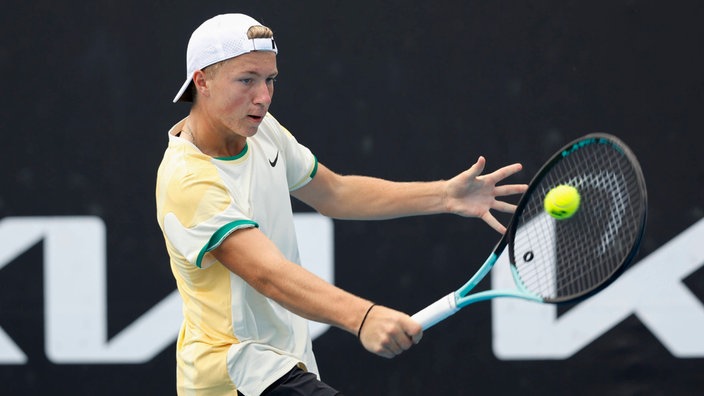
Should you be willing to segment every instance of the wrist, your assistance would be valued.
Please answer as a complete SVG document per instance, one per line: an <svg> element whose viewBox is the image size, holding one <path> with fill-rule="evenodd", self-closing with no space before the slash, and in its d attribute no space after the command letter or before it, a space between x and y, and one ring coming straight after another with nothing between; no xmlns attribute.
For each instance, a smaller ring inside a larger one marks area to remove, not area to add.
<svg viewBox="0 0 704 396"><path fill-rule="evenodd" d="M359 326L357 333L357 337L360 341L361 343L361 333L365 323L372 309L377 305L376 303L372 303L366 311Z"/></svg>
<svg viewBox="0 0 704 396"><path fill-rule="evenodd" d="M440 203L441 213L452 213L450 206L450 192L449 192L451 184L449 180L442 180L440 183Z"/></svg>

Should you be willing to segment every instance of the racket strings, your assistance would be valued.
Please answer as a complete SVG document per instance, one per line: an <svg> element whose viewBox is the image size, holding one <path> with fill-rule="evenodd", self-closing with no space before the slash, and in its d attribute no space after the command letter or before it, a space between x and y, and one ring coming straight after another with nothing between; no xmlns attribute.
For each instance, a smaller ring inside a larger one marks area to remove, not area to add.
<svg viewBox="0 0 704 396"><path fill-rule="evenodd" d="M619 268L631 251L640 231L645 208L642 178L630 159L620 148L611 144L590 144L573 151L556 163L542 178L526 201L510 245L512 260L516 267L521 287L550 301L573 298L596 288L610 278ZM579 209L570 219L556 220L546 213L543 206L543 199L549 190L560 184L572 185L580 192L581 200Z"/></svg>

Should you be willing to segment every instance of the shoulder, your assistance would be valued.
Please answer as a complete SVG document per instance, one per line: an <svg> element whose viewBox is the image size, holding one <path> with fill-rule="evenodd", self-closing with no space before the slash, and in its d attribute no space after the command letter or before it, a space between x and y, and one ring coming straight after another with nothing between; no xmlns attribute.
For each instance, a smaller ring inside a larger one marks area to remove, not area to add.
<svg viewBox="0 0 704 396"><path fill-rule="evenodd" d="M267 130L274 131L279 130L283 128L279 122L271 113L267 112L263 120L262 121L261 127Z"/></svg>
<svg viewBox="0 0 704 396"><path fill-rule="evenodd" d="M203 203L215 210L222 210L230 204L230 198L220 173L210 157L190 147L187 143L171 142L165 154L157 174L157 206L160 211L179 213L178 217L183 221L188 218L197 223L198 213L205 213L202 207Z"/></svg>
<svg viewBox="0 0 704 396"><path fill-rule="evenodd" d="M211 178L217 176L217 171L212 161L212 158L202 153L190 143L176 137L171 137L169 143L168 147L165 152L158 170L159 176L163 177L164 181L177 182L186 182L195 178Z"/></svg>
<svg viewBox="0 0 704 396"><path fill-rule="evenodd" d="M295 141L293 134L276 119L271 113L267 113L262 122L260 126L260 132L263 132L264 135L270 136L279 140Z"/></svg>

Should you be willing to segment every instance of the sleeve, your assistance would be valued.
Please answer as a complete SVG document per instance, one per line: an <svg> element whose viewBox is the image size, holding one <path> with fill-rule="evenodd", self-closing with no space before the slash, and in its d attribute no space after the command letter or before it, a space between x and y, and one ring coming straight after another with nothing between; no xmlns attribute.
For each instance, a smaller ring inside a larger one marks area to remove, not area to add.
<svg viewBox="0 0 704 396"><path fill-rule="evenodd" d="M272 116L269 114L267 120L278 133L276 134L277 144L281 150L286 164L286 172L289 191L294 191L302 187L312 180L317 171L318 163L317 159L309 149L298 142L294 136Z"/></svg>
<svg viewBox="0 0 704 396"><path fill-rule="evenodd" d="M244 214L228 192L215 167L205 161L198 166L197 176L193 173L172 179L168 192L167 204L164 213L164 233L171 246L190 263L202 268L206 268L216 261L209 252L218 247L227 236L238 229L254 227L258 227L257 223Z"/></svg>

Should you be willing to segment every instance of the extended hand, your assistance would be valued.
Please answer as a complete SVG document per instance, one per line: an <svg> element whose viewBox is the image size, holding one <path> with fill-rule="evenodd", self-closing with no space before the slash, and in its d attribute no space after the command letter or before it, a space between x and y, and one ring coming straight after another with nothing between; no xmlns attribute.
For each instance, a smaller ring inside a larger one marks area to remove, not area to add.
<svg viewBox="0 0 704 396"><path fill-rule="evenodd" d="M468 217L478 217L482 219L489 225L500 233L504 233L507 229L490 213L492 209L507 213L513 213L517 206L495 199L498 197L521 194L527 190L527 184L513 184L497 186L497 184L506 178L522 170L522 165L518 163L506 166L486 175L482 175L486 162L485 158L480 156L476 163L471 168L448 180L445 199L448 212Z"/></svg>

